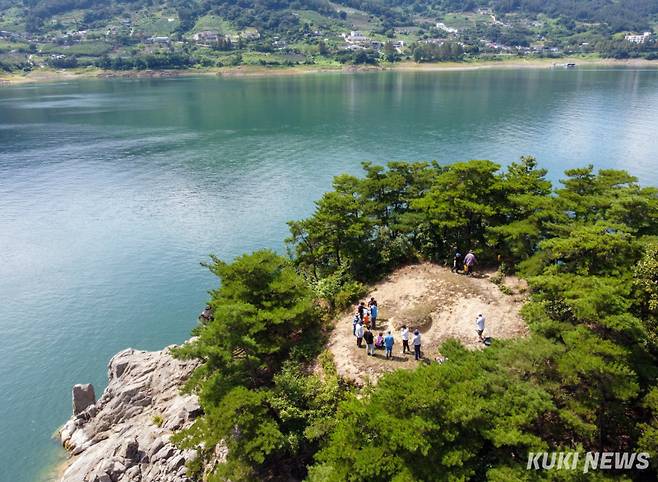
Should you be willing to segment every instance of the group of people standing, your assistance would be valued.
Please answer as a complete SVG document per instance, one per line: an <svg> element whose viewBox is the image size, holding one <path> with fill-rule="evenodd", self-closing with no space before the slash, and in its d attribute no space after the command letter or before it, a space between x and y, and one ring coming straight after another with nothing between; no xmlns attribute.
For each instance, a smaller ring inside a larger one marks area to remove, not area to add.
<svg viewBox="0 0 658 482"><path fill-rule="evenodd" d="M386 335L381 331L376 338L372 330L376 328L376 323L379 312L376 299L372 296L367 305L363 301L358 304L356 310L353 320L353 334L356 338L356 343L358 348L362 348L365 340L366 348L366 352L368 356L375 356L375 349L384 349L385 353L386 359L393 358L392 350L395 343L395 338L389 329ZM403 325L401 329L402 349L402 354L411 353L410 344L410 332L406 325ZM411 342L414 347L415 360L421 360L421 335L418 329L413 331Z"/></svg>
<svg viewBox="0 0 658 482"><path fill-rule="evenodd" d="M384 336L384 332L380 331L376 338L373 332L375 327L378 314L378 309L376 300L372 297L368 303L360 302L357 307L353 321L353 334L356 338L356 343L358 348L362 348L365 341L366 352L367 356L375 356L375 349L384 349L386 359L393 358L393 348L395 344L395 338L389 329ZM415 329L412 334L407 326L403 325L400 330L400 334L402 342L402 354L411 353L410 342L413 347L413 351L415 360L421 360L421 335L418 329ZM476 319L476 331L480 342L486 343L486 339L483 335L485 327L485 317L481 312Z"/></svg>
<svg viewBox="0 0 658 482"><path fill-rule="evenodd" d="M378 309L377 302L374 297L372 297L366 306L365 302L361 301L357 306L354 323L360 322L368 327L375 328L378 315Z"/></svg>

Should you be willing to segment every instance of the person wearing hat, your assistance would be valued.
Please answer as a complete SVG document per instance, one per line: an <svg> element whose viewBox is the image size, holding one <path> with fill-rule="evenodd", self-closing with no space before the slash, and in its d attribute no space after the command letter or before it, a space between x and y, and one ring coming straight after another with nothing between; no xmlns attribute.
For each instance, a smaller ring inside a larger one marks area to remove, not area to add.
<svg viewBox="0 0 658 482"><path fill-rule="evenodd" d="M473 272L474 267L477 263L477 259L473 251L474 250L469 250L469 251L464 260L465 268L465 274L470 276Z"/></svg>
<svg viewBox="0 0 658 482"><path fill-rule="evenodd" d="M456 273L463 269L463 255L458 251L460 250L455 249L455 253L453 257L453 266L451 270L454 273Z"/></svg>
<svg viewBox="0 0 658 482"><path fill-rule="evenodd" d="M413 337L412 342L414 346L415 358L415 360L420 360L421 358L421 336L419 330L416 329L414 332L414 336Z"/></svg>

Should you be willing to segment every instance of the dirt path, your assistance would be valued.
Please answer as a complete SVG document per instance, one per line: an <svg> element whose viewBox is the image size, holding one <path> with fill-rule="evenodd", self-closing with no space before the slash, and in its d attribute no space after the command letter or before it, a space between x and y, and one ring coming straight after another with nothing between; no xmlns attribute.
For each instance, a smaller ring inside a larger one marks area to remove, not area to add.
<svg viewBox="0 0 658 482"><path fill-rule="evenodd" d="M336 321L336 326L328 346L334 356L339 373L360 383L375 381L383 373L400 368L412 368L417 365L412 354L402 355L402 343L399 329L404 323L412 330L417 327L421 332L423 357L431 360L438 355L438 346L447 339L454 338L469 348L482 348L475 331L475 319L480 312L486 316L485 336L501 339L527 335L527 327L519 315L519 311L524 301L525 283L517 278L506 278L505 284L513 290L513 295L504 294L490 279L491 273L484 273L477 277L469 277L452 273L449 269L428 263L424 263L401 268L376 285L366 299L373 295L378 302L379 316L374 334L390 329L395 337L394 360L386 360L383 350L377 350L375 358L367 356L364 348L358 349L352 331L353 310L345 313Z"/></svg>

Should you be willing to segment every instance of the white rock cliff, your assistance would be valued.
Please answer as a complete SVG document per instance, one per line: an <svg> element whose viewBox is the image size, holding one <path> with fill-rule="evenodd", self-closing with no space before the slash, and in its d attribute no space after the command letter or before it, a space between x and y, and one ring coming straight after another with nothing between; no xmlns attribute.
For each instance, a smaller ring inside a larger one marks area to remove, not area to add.
<svg viewBox="0 0 658 482"><path fill-rule="evenodd" d="M180 388L196 366L196 361L182 361L172 358L169 347L161 351L151 352L128 349L115 354L108 366L109 384L100 398L92 405L84 399L85 409L74 415L60 430L59 434L62 444L72 455L61 482L187 482L191 481L186 472L185 462L196 455L193 450L181 451L169 442L172 432L188 426L202 411L196 396L180 394ZM79 387L74 390L74 407L79 406L76 395L82 392ZM84 387L85 396L93 392L93 388Z"/></svg>

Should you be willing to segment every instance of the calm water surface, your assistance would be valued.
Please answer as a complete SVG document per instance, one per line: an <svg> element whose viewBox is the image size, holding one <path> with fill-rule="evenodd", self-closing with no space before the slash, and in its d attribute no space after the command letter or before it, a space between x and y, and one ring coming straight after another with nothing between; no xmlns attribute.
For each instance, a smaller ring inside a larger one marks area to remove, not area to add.
<svg viewBox="0 0 658 482"><path fill-rule="evenodd" d="M40 481L62 454L50 436L71 413L70 388L74 383L93 382L99 395L105 384L107 359L126 346L152 350L185 340L214 280L199 264L210 252L229 259L242 252L267 246L282 251L287 220L304 217L337 172L358 172L361 161L490 159L505 164L525 154L535 154L556 180L565 168L590 163L603 167L628 169L646 184L658 184L658 71L638 70L560 71L488 71L425 73L387 73L247 79L104 80L0 88L0 447L1 482Z"/></svg>

